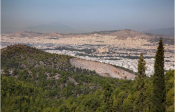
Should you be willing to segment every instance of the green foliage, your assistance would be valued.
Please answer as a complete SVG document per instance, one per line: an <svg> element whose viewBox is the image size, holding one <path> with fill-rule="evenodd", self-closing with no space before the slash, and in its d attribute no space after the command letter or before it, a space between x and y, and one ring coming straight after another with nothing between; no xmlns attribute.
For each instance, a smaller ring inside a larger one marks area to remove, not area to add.
<svg viewBox="0 0 175 112"><path fill-rule="evenodd" d="M173 112L174 110L174 72L175 74L174 70L170 70L166 73L165 77L166 81L165 80L166 84L166 94L167 92L166 97L166 102L167 112Z"/></svg>
<svg viewBox="0 0 175 112"><path fill-rule="evenodd" d="M153 76L153 95L152 99L153 97L152 101L153 105L152 103L153 107L152 105L152 111L157 112L157 111L160 112L164 112L165 110L165 99L166 95L165 97L166 92L165 87L164 69L164 49L162 39L160 39L155 58L154 71L155 72Z"/></svg>
<svg viewBox="0 0 175 112"><path fill-rule="evenodd" d="M56 112L134 112L135 103L140 97L138 91L141 87L141 86L144 81L145 91L145 105L143 110L147 112L151 111L151 105L153 82L153 77L150 78L146 77L142 80L143 82L139 82L140 80L129 80L106 77L99 76L95 71L91 71L73 67L69 62L70 57L68 56L45 53L45 52L26 46L18 45L11 46L2 50L2 59L3 61L2 66L1 93L1 101L2 106L1 110L4 112ZM174 87L174 70L170 70L165 74L166 90L166 111L171 112L175 109L173 105L174 93L173 89ZM138 78L142 74L145 72L138 72ZM18 62L18 65L13 64Z"/></svg>
<svg viewBox="0 0 175 112"><path fill-rule="evenodd" d="M1 57L2 61L1 62L3 66L1 67L4 68L4 67L11 68L15 68L22 69L26 68L30 69L31 68L38 67L51 68L62 69L66 68L70 66L69 60L70 58L69 56L53 54L47 53L43 51L24 45L12 45L14 46L9 46L6 48L2 49L2 53Z"/></svg>
<svg viewBox="0 0 175 112"><path fill-rule="evenodd" d="M133 107L134 99L133 95L129 94L127 98L124 99L122 107L124 112L132 112L133 111Z"/></svg>
<svg viewBox="0 0 175 112"><path fill-rule="evenodd" d="M145 65L146 63L145 62L142 54L140 54L140 57L138 61L138 77L136 77L136 83L135 85L137 93L136 92L136 97L134 103L134 111L144 111L145 105L145 101L146 97L145 92L146 91L145 84L145 77L146 79L145 68L146 70Z"/></svg>
<svg viewBox="0 0 175 112"><path fill-rule="evenodd" d="M117 101L113 103L115 104L113 105L115 109L113 109L120 112L123 111L123 104L125 97L126 99L128 94L124 91L121 91L117 96L117 98L113 100Z"/></svg>

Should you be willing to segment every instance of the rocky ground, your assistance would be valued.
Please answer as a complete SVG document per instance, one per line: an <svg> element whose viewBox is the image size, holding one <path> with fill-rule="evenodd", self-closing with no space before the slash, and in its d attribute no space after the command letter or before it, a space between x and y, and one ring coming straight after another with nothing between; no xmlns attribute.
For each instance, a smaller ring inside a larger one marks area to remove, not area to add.
<svg viewBox="0 0 175 112"><path fill-rule="evenodd" d="M135 75L126 71L123 70L119 68L117 68L111 65L98 62L90 61L77 58L72 58L70 61L73 66L78 67L84 69L88 69L93 71L94 69L99 75L103 76L117 78L124 79L124 78L133 80L135 77Z"/></svg>

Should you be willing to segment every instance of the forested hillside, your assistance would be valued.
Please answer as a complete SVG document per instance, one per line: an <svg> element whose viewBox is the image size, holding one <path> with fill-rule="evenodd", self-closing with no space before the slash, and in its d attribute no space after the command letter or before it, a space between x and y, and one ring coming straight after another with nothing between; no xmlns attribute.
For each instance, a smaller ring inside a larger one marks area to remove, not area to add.
<svg viewBox="0 0 175 112"><path fill-rule="evenodd" d="M30 47L23 45L14 45L8 47L1 50L1 105L2 103L1 111L4 112L133 112L136 105L134 102L138 98L136 87L138 83L137 80L128 80L106 77L99 76L95 71L91 71L84 69L77 68L71 65L69 61L71 57L69 56L54 54L47 53L38 49ZM166 110L169 112L173 112L174 110L173 101L174 103L174 70L170 70L165 74L166 92ZM144 107L144 111L147 112L151 111L152 100L152 83L153 77L147 77L144 79L146 90L145 94Z"/></svg>

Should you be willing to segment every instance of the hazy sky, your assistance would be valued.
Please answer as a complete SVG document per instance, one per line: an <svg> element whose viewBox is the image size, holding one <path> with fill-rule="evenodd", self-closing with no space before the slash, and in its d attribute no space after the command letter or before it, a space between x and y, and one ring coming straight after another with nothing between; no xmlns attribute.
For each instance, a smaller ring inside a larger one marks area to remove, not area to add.
<svg viewBox="0 0 175 112"><path fill-rule="evenodd" d="M85 32L90 31L109 30L130 29L140 31L151 29L162 28L167 28L174 27L174 0L1 0L1 21L2 29L24 28L30 26L35 26L43 24L61 23L61 24L69 26L75 29L85 31Z"/></svg>

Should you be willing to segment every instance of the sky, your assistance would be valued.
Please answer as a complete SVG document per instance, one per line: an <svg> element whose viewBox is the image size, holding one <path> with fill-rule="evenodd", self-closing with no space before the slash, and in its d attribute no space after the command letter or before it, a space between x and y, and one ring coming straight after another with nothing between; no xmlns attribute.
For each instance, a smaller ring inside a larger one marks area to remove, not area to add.
<svg viewBox="0 0 175 112"><path fill-rule="evenodd" d="M32 27L41 28L35 26L43 25L43 24L48 26L55 23L61 24L76 30L76 31L89 32L96 31L113 30L130 29L138 31L142 31L146 30L162 28L170 28L174 27L174 0L1 0L1 27L2 33L7 31L8 32L13 32L21 30L25 30L28 27Z"/></svg>

